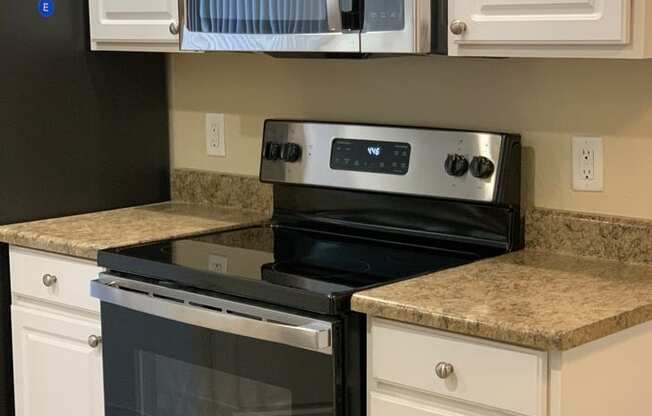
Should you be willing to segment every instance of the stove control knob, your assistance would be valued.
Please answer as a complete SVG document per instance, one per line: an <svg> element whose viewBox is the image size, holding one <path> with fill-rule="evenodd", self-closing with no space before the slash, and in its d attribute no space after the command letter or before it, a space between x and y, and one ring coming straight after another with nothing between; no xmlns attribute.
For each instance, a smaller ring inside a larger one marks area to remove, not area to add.
<svg viewBox="0 0 652 416"><path fill-rule="evenodd" d="M278 160L280 157L281 152L281 148L280 144L273 142L267 142L264 149L263 155L264 159L272 161Z"/></svg>
<svg viewBox="0 0 652 416"><path fill-rule="evenodd" d="M299 160L301 156L301 148L298 144L292 143L286 143L281 149L280 155L281 159L287 162L295 162Z"/></svg>
<svg viewBox="0 0 652 416"><path fill-rule="evenodd" d="M468 171L469 165L467 160L464 156L457 154L449 154L446 160L445 165L445 169L447 173L451 176L459 177L464 175Z"/></svg>
<svg viewBox="0 0 652 416"><path fill-rule="evenodd" d="M493 174L495 170L495 166L493 162L489 159L481 156L473 157L470 167L470 171L472 175L477 178L484 179L490 178Z"/></svg>

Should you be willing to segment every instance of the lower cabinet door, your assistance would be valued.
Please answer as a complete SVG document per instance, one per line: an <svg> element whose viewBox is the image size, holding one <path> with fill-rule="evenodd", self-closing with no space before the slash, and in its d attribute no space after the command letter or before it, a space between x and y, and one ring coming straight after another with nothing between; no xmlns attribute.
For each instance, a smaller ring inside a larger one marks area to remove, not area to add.
<svg viewBox="0 0 652 416"><path fill-rule="evenodd" d="M370 396L369 411L369 416L449 416L449 413L445 414L429 408L417 406L407 402L387 396L378 394L372 392Z"/></svg>
<svg viewBox="0 0 652 416"><path fill-rule="evenodd" d="M508 416L500 412L485 410L473 407L460 405L459 409L455 406L446 406L446 408L438 408L433 404L425 405L417 402L372 391L369 397L369 405L368 416Z"/></svg>
<svg viewBox="0 0 652 416"><path fill-rule="evenodd" d="M101 347L90 347L89 337L93 335L100 336L100 325L89 321L62 316L52 313L20 306L12 306L13 345L16 410L16 416L102 416L104 412Z"/></svg>

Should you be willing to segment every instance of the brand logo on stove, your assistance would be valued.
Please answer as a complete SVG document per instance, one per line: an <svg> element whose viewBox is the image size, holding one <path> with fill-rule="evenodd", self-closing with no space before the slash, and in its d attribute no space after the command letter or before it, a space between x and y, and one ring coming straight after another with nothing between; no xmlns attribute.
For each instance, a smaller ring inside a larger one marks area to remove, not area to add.
<svg viewBox="0 0 652 416"><path fill-rule="evenodd" d="M369 155L378 157L379 156L380 156L382 150L380 146L372 146L367 149Z"/></svg>

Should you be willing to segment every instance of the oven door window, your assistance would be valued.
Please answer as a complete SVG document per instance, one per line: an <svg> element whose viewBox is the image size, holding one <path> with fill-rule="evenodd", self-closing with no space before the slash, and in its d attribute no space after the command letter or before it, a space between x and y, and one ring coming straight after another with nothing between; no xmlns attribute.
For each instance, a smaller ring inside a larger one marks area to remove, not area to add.
<svg viewBox="0 0 652 416"><path fill-rule="evenodd" d="M299 416L303 415L326 416L338 415L335 399L339 376L335 370L333 356L274 343L205 329L164 319L103 303L102 312L106 408L106 416Z"/></svg>

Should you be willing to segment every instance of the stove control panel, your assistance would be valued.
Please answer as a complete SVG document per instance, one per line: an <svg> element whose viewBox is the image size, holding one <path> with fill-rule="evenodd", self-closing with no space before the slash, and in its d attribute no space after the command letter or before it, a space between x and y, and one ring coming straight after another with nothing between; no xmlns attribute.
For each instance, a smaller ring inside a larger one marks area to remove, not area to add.
<svg viewBox="0 0 652 416"><path fill-rule="evenodd" d="M497 203L501 175L518 170L520 176L520 162L515 166L514 157L506 158L504 153L517 151L520 160L520 137L511 135L434 129L329 123L270 120L265 122L260 177L263 182L297 184L354 190L391 193Z"/></svg>

